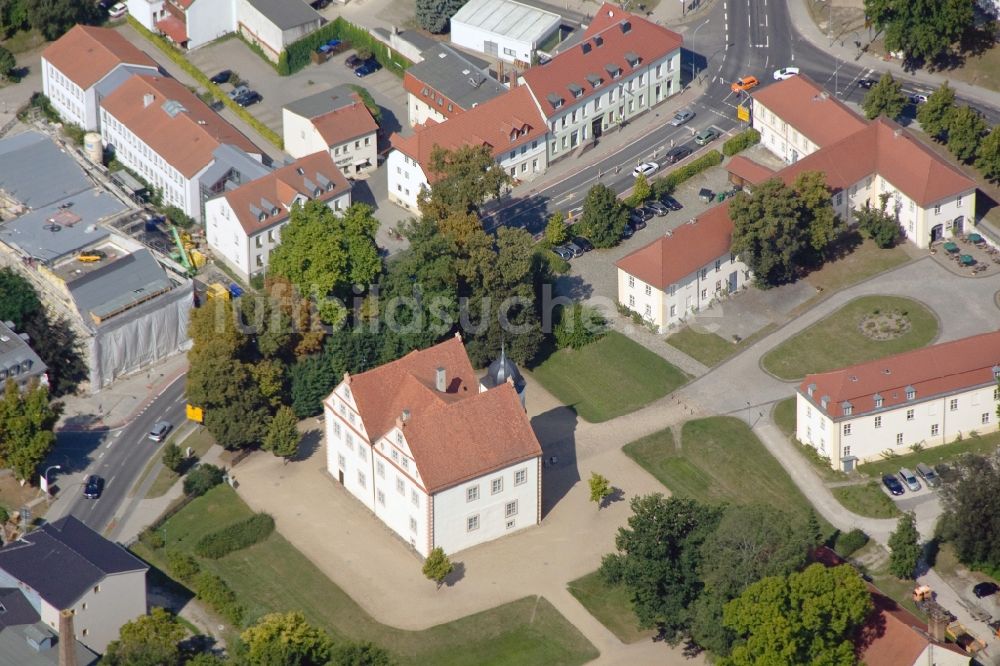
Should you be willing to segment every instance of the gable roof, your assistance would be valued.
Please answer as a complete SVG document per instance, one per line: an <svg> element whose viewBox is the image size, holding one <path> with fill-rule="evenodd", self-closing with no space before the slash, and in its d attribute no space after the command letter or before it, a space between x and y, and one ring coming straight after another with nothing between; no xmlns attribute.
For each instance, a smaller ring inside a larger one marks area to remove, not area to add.
<svg viewBox="0 0 1000 666"><path fill-rule="evenodd" d="M592 94L602 94L616 80L607 68L615 69L625 75L635 67L643 67L679 49L683 42L681 35L606 2L597 12L579 43L563 51L546 63L531 68L524 72L523 78L546 118L552 117L563 109L586 99ZM570 86L583 90L579 98L575 98Z"/></svg>
<svg viewBox="0 0 1000 666"><path fill-rule="evenodd" d="M530 5L510 0L469 0L452 16L451 21L465 24L483 31L504 36L511 40L526 41L534 43L545 38L562 20L558 14Z"/></svg>
<svg viewBox="0 0 1000 666"><path fill-rule="evenodd" d="M60 610L69 608L85 593L108 575L147 570L147 565L120 546L104 538L73 516L66 516L52 523L48 523L0 549L0 568L24 584L32 588L47 602Z"/></svg>
<svg viewBox="0 0 1000 666"><path fill-rule="evenodd" d="M359 98L352 105L342 107L312 119L314 126L328 146L334 146L359 137L375 133L378 129L378 125L368 109Z"/></svg>
<svg viewBox="0 0 1000 666"><path fill-rule="evenodd" d="M156 62L148 55L129 42L122 34L113 29L80 25L76 25L43 51L42 57L82 89L87 89L99 81L120 64L130 64L158 69Z"/></svg>
<svg viewBox="0 0 1000 666"><path fill-rule="evenodd" d="M751 94L755 104L762 105L821 148L831 144L866 127L867 121L804 74L800 74L763 87Z"/></svg>
<svg viewBox="0 0 1000 666"><path fill-rule="evenodd" d="M995 373L1000 372L1000 330L931 346L823 373L807 375L798 387L799 393L808 398L833 419L844 416L845 402L850 404L853 416L896 407L906 403L917 403L928 397L996 383ZM915 398L907 401L906 394L911 387L915 392ZM882 408L875 407L877 397L882 399ZM822 407L823 397L828 398L826 408Z"/></svg>
<svg viewBox="0 0 1000 666"><path fill-rule="evenodd" d="M914 666L919 658L928 648L962 655L965 659L957 663L968 663L968 655L953 644L940 643L929 637L927 625L869 583L868 587L874 604L874 609L855 642L860 663L882 666ZM954 663L950 660L943 663ZM932 660L935 664L940 662Z"/></svg>
<svg viewBox="0 0 1000 666"><path fill-rule="evenodd" d="M736 155L730 159L729 163L726 165L726 169L729 173L738 177L753 185L757 185L766 181L774 177L775 173L771 168L760 164L742 155Z"/></svg>
<svg viewBox="0 0 1000 666"><path fill-rule="evenodd" d="M665 290L671 285L730 251L733 227L728 212L728 202L710 209L694 220L678 227L667 235L660 237L617 261L616 266L627 273L661 290Z"/></svg>
<svg viewBox="0 0 1000 666"><path fill-rule="evenodd" d="M533 140L544 139L547 127L525 86L520 86L439 124L432 121L414 128L415 132L409 138L394 133L390 139L393 147L415 160L421 165L429 181L433 182L435 176L427 171L430 157L435 146L450 150L469 145L488 145L495 158Z"/></svg>
<svg viewBox="0 0 1000 666"><path fill-rule="evenodd" d="M328 201L350 190L351 186L334 163L328 152L324 150L301 158L290 164L223 194L247 235L255 234L288 220L290 210L297 199ZM271 212L276 208L278 213Z"/></svg>
<svg viewBox="0 0 1000 666"><path fill-rule="evenodd" d="M317 22L321 24L325 21L319 13L303 0L245 0L273 24L282 30L292 29L311 22Z"/></svg>
<svg viewBox="0 0 1000 666"><path fill-rule="evenodd" d="M479 384L460 338L456 336L429 348L411 352L402 358L361 374L347 377L359 413L372 443L391 430L405 410L410 413L402 428L422 482L428 492L433 493L501 468L541 456L541 448L513 386L507 383L481 393ZM436 371L444 367L446 374L446 392L436 390Z"/></svg>
<svg viewBox="0 0 1000 666"><path fill-rule="evenodd" d="M212 162L214 150L221 144L231 144L251 154L261 155L262 151L244 135L213 111L176 79L150 75L135 75L102 101L101 106L188 179L193 177Z"/></svg>
<svg viewBox="0 0 1000 666"><path fill-rule="evenodd" d="M488 63L458 51L443 42L422 53L423 61L408 68L404 76L403 85L406 91L447 117L472 108L506 92L507 88L489 74ZM449 103L459 108L450 112L447 107ZM436 105L439 97L443 100L441 105Z"/></svg>

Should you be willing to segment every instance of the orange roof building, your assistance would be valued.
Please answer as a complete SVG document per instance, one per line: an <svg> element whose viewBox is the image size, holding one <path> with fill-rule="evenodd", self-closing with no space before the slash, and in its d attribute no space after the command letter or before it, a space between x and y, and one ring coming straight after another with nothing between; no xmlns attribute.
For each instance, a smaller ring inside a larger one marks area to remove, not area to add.
<svg viewBox="0 0 1000 666"><path fill-rule="evenodd" d="M480 380L473 369L459 335L429 348L411 352L398 360L344 379L324 402L328 471L335 480L424 557L436 546L450 553L538 524L541 517L541 448L523 407L524 387L518 371L504 354Z"/></svg>
<svg viewBox="0 0 1000 666"><path fill-rule="evenodd" d="M366 173L377 167L379 126L358 93L346 86L338 86L329 90L289 103L283 108L282 121L285 150L296 159L322 150L328 151L344 174L350 176Z"/></svg>
<svg viewBox="0 0 1000 666"><path fill-rule="evenodd" d="M128 41L120 32L107 28L77 25L45 49L41 57L43 91L62 118L87 130L97 130L99 125L99 99L108 96L133 73L157 74L159 68L151 57Z"/></svg>

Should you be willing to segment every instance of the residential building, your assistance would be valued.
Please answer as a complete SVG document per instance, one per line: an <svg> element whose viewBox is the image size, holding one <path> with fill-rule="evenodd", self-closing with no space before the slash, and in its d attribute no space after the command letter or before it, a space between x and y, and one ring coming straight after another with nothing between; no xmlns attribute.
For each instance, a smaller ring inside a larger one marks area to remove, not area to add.
<svg viewBox="0 0 1000 666"><path fill-rule="evenodd" d="M322 16L307 3L302 0L236 0L237 30L251 42L260 46L266 56L277 63L280 54L287 46L320 28L325 22Z"/></svg>
<svg viewBox="0 0 1000 666"><path fill-rule="evenodd" d="M146 613L146 574L148 566L119 545L106 539L72 516L66 516L43 526L0 548L0 587L20 590L43 624L52 629L60 628L60 616L63 611L71 611L76 638L93 651L104 652L109 642L118 638L121 626Z"/></svg>
<svg viewBox="0 0 1000 666"><path fill-rule="evenodd" d="M545 124L525 86L520 86L439 124L429 119L425 125L417 126L413 135L406 138L394 133L390 140L393 148L387 159L389 200L416 212L419 193L433 182L435 175L430 170L430 160L433 150L438 147L449 150L471 145L484 145L490 148L500 167L519 180L531 180L546 170Z"/></svg>
<svg viewBox="0 0 1000 666"><path fill-rule="evenodd" d="M296 205L315 199L325 202L333 210L342 211L351 205L351 187L326 150L309 155L210 200L206 204L206 238L215 255L246 280L267 270L270 252L280 243L281 231L288 223L291 209Z"/></svg>
<svg viewBox="0 0 1000 666"><path fill-rule="evenodd" d="M32 380L36 380L42 385L48 385L47 368L30 345L30 337L25 333L19 333L15 330L13 321L0 322L0 390L9 381L13 381L22 389L27 386Z"/></svg>
<svg viewBox="0 0 1000 666"><path fill-rule="evenodd" d="M139 11L135 16L151 31L161 33L181 48L193 49L220 38L234 31L236 23L236 0L152 0L129 0L129 8L136 4ZM152 25L145 24L143 18L159 16Z"/></svg>
<svg viewBox="0 0 1000 666"><path fill-rule="evenodd" d="M644 320L656 326L661 333L685 320L690 315L747 286L752 276L746 265L731 252L733 226L728 214L728 205L721 205L710 209L697 218L676 228L616 262L618 278L618 302L642 316Z"/></svg>
<svg viewBox="0 0 1000 666"><path fill-rule="evenodd" d="M113 29L76 25L42 52L41 63L43 92L64 121L78 125L86 130L97 130L99 126L99 109L101 100L112 92L132 73L158 74L158 67L154 60L127 40L122 34Z"/></svg>
<svg viewBox="0 0 1000 666"><path fill-rule="evenodd" d="M533 62L535 54L550 37L559 31L563 19L558 14L512 0L470 0L450 19L450 36L453 43L464 48L484 54L491 58L519 64L525 68Z"/></svg>
<svg viewBox="0 0 1000 666"><path fill-rule="evenodd" d="M541 449L523 407L524 381L504 356L481 381L475 375L459 335L451 339L358 375L347 375L324 402L328 471L341 485L422 556L438 546L451 553L539 524L541 517Z"/></svg>
<svg viewBox="0 0 1000 666"><path fill-rule="evenodd" d="M597 12L579 42L548 61L525 71L522 78L548 125L548 162L573 154L583 146L594 143L603 133L619 127L680 91L681 35L606 2Z"/></svg>
<svg viewBox="0 0 1000 666"><path fill-rule="evenodd" d="M4 666L64 666L70 663L80 666L91 666L98 663L100 655L73 638L73 615L65 614L57 631L42 622L38 610L29 603L26 591L13 587L0 588L0 644L0 663Z"/></svg>
<svg viewBox="0 0 1000 666"><path fill-rule="evenodd" d="M423 52L423 60L409 67L404 75L403 85L407 93L407 108L408 122L411 127L423 124L430 120L440 123L506 92L507 88L493 77L486 62L455 50L446 44L440 43Z"/></svg>
<svg viewBox="0 0 1000 666"><path fill-rule="evenodd" d="M897 216L906 237L918 247L927 248L931 243L966 232L975 221L976 186L974 181L926 146L909 131L883 116L869 123L842 105L805 76L801 75L770 85L755 94L753 124L761 131L763 145L791 165L776 174L789 185L805 171L822 171L832 192L834 209L842 219L851 220L855 210L865 206L880 207L882 194L888 196L888 210Z"/></svg>
<svg viewBox="0 0 1000 666"><path fill-rule="evenodd" d="M282 121L285 150L296 159L322 151L327 151L345 176L354 176L368 173L378 166L378 125L358 93L345 86L339 86L287 104L283 109Z"/></svg>
<svg viewBox="0 0 1000 666"><path fill-rule="evenodd" d="M943 343L904 353L823 373L807 375L797 390L797 415L796 436L799 441L815 448L820 455L829 459L833 468L851 472L857 464L881 458L885 451L906 452L915 444L931 448L971 434L997 430L996 406L1000 393L996 383L1000 377L1000 331Z"/></svg>
<svg viewBox="0 0 1000 666"><path fill-rule="evenodd" d="M164 204L178 207L195 220L202 220L205 195L202 184L210 191L209 183L203 183L202 178L218 158L217 149L227 144L244 152L258 162L262 161L262 151L245 136L224 120L177 80L158 76L134 75L103 101L101 111L101 131L103 144L115 154L116 159L161 191Z"/></svg>

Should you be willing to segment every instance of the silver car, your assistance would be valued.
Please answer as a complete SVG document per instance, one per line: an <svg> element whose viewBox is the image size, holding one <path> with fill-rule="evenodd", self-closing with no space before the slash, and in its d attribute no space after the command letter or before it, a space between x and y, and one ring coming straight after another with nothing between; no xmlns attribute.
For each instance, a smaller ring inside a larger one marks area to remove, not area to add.
<svg viewBox="0 0 1000 666"><path fill-rule="evenodd" d="M929 487L937 487L940 483L940 478L934 470L924 463L918 463L916 466L916 472L924 481Z"/></svg>
<svg viewBox="0 0 1000 666"><path fill-rule="evenodd" d="M921 490L921 485L917 477L913 471L907 468L901 468L899 472L899 476L903 482L911 492L915 492Z"/></svg>
<svg viewBox="0 0 1000 666"><path fill-rule="evenodd" d="M672 126L680 126L686 123L695 117L696 113L689 110L681 110L676 113L669 123Z"/></svg>
<svg viewBox="0 0 1000 666"><path fill-rule="evenodd" d="M172 427L170 423L166 421L157 421L154 425L148 435L148 439L157 442L162 442L171 429Z"/></svg>

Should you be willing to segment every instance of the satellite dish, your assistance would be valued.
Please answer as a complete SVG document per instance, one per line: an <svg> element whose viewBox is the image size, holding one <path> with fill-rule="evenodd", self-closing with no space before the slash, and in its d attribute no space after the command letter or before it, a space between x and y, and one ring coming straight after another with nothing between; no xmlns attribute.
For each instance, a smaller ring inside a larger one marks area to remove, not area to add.
<svg viewBox="0 0 1000 666"><path fill-rule="evenodd" d="M43 230L44 229L51 232L57 232L61 231L61 225L50 223L43 226Z"/></svg>

